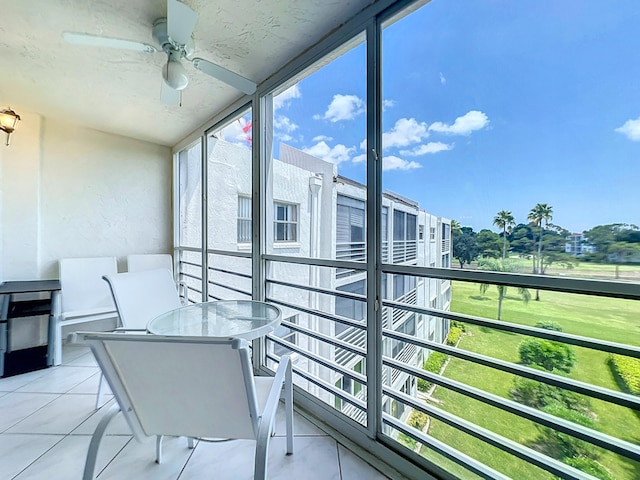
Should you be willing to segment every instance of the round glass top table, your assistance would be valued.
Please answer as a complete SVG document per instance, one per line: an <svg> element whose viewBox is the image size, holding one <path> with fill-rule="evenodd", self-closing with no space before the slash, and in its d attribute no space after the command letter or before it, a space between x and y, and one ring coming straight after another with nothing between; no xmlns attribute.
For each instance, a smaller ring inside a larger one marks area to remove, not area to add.
<svg viewBox="0 0 640 480"><path fill-rule="evenodd" d="M263 302L244 300L223 300L190 305L167 312L151 320L147 326L147 330L152 334L168 336L181 336L234 337L252 340L272 332L279 324L281 320L281 310L277 307Z"/></svg>

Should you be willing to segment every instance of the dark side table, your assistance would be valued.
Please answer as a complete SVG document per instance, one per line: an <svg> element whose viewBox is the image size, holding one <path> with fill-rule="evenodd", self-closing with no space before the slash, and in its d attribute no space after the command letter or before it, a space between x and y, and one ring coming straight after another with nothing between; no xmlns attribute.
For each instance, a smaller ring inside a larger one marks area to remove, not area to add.
<svg viewBox="0 0 640 480"><path fill-rule="evenodd" d="M11 281L0 284L0 377L6 377L53 366L53 354L54 350L53 337L55 323L54 314L58 308L61 286L59 280L39 280L35 281Z"/></svg>

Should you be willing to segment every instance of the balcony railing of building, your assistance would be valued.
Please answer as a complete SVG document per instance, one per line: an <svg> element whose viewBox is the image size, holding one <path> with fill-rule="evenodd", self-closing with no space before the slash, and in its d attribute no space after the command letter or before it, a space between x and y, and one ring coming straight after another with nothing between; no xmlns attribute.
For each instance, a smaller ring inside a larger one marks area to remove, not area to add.
<svg viewBox="0 0 640 480"><path fill-rule="evenodd" d="M450 251L450 248L451 242L449 238L441 240L441 244L442 252L440 253L446 253Z"/></svg>
<svg viewBox="0 0 640 480"><path fill-rule="evenodd" d="M417 257L417 240L393 240L393 263L403 263L408 262L415 261Z"/></svg>
<svg viewBox="0 0 640 480"><path fill-rule="evenodd" d="M593 446L608 459L616 459L632 469L639 469L640 449L632 432L607 430L593 425L586 426L546 411L523 404L493 389L490 383L466 383L451 377L448 372L432 373L414 364L418 351L441 352L460 368L473 365L497 377L506 375L534 381L562 393L602 403L610 410L626 410L640 415L640 396L600 385L597 378L574 378L565 374L524 365L514 361L406 334L387 328L381 329L382 342L404 342L405 347L396 359L383 355L379 358L378 381L367 377L365 369L356 370L353 365L377 361L369 353L366 338L368 320L356 321L332 314L332 300L339 296L364 303L364 296L338 291L330 287L297 282L279 277L277 269L267 268L273 274L266 279L266 299L287 311L305 315L308 321L282 324L299 335L293 343L270 334L267 340L263 360L271 371L280 359L273 351L273 345L283 346L297 357L294 368L299 402L333 426L344 423L344 428L370 438L368 405L371 385L379 384L382 432L375 436L380 445L398 452L426 470L449 476L466 476L463 472L470 472L482 478L511 478L503 471L503 463L485 464L468 451L461 451L455 438L469 437L485 444L485 449L500 451L537 472L536 478L597 479L533 445L519 443L519 426L525 424L555 432L563 438ZM468 282L536 289L568 295L585 295L585 300L599 298L631 303L624 308L639 309L640 292L637 284L491 272L465 271L385 264L381 272L460 282ZM523 338L549 341L572 348L640 359L640 346L611 341L479 316L448 311L400 301L383 300L381 306L392 311L392 319L397 311L417 313L444 323L452 321L481 327L485 332L502 332ZM320 269L348 268L361 271L365 266L356 263L265 255L267 264L305 268L315 266ZM438 424L453 429L453 436L444 437L412 427L391 411L420 411L429 417L431 426ZM467 399L484 412L504 412L512 419L508 425L497 428L487 423L490 413L475 418L471 412L455 411L451 398ZM416 395L415 384L419 380L428 382L444 392L450 392L449 402L427 401ZM398 442L398 433L422 445L439 458L425 458ZM353 328L342 338L336 338L333 334L337 323ZM338 378L346 378L353 387L348 391L335 385ZM408 383L414 386L408 391L400 387ZM403 408L391 408L393 401Z"/></svg>
<svg viewBox="0 0 640 480"><path fill-rule="evenodd" d="M349 242L347 243L336 243L336 259L338 260L366 262L366 246L365 242ZM356 270L350 269L336 269L336 278L344 278L349 276L356 272ZM388 262L389 258L389 242L385 240L382 244L382 262ZM401 262L407 261L404 256L399 256ZM415 255L413 259L415 260Z"/></svg>

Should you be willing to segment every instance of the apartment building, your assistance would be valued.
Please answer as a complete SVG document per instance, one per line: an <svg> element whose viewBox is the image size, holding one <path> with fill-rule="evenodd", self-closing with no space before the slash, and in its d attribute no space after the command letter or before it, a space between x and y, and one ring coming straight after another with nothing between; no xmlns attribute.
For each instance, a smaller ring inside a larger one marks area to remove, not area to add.
<svg viewBox="0 0 640 480"><path fill-rule="evenodd" d="M283 308L283 324L267 342L267 353L275 359L285 353L291 353L298 370L306 373L295 382L308 392L360 422L366 419L366 387L357 380L365 373L366 331L366 212L366 186L338 174L338 166L285 144L279 144L279 159L272 161L267 203L263 206L267 219L265 230L267 254L320 259L363 262L363 270L321 267L316 265L271 262L266 297ZM209 299L249 298L251 294L252 204L251 185L251 152L247 144L229 142L220 131L209 139L207 157L207 232L202 236L200 144L184 151L178 158L179 179L180 243L198 248L206 238L208 257L206 285ZM382 263L449 268L451 256L451 221L428 213L415 201L386 191L382 198L381 220ZM448 310L451 297L451 281L401 275L383 274L381 289L383 299L440 310ZM448 319L383 306L383 328L432 341L442 342L448 333ZM387 338L383 342L383 355L420 368L429 351L401 341ZM193 301L202 300L201 258L183 251L183 280ZM389 367L383 374L383 383L414 397L416 393L416 378ZM400 419L405 413L402 405L388 398L383 408ZM322 340L332 338L333 345Z"/></svg>

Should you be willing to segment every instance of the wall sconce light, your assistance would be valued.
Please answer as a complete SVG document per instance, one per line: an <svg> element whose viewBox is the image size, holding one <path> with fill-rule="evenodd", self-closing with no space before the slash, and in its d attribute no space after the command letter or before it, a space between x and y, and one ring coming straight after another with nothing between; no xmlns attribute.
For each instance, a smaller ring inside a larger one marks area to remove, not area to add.
<svg viewBox="0 0 640 480"><path fill-rule="evenodd" d="M6 146L9 146L9 141L11 133L14 131L16 124L20 119L20 116L8 107L9 108L0 111L0 130L6 132Z"/></svg>

